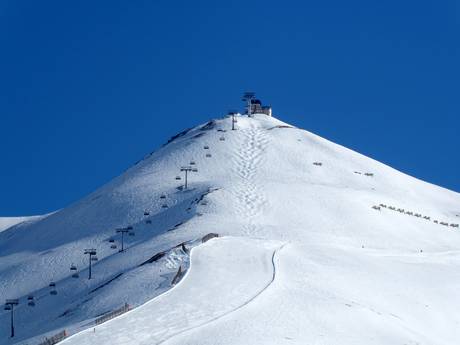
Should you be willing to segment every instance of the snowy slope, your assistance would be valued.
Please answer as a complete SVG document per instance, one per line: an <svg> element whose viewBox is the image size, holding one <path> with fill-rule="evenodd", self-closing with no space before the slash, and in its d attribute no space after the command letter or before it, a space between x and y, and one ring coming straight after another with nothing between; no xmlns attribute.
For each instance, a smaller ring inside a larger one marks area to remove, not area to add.
<svg viewBox="0 0 460 345"><path fill-rule="evenodd" d="M9 314L0 313L0 338L6 345L34 337L29 344L65 328L71 333L92 327L65 340L66 344L306 344L455 344L460 334L460 230L454 226L460 222L460 195L416 179L313 134L264 115L238 116L237 130L232 132L230 118L218 119L184 132L117 178L82 200L39 221L0 232L0 293L7 298L21 298L17 314L17 338L8 340ZM91 320L126 303L141 307L95 328ZM180 190L180 167L189 164L192 159L199 172L190 172L188 190ZM127 251L118 254L120 235L115 236L115 228L132 226L135 236L126 236ZM93 267L93 279L87 280L88 257L82 254L85 248L97 248L99 260ZM191 267L180 283L164 294L179 266L185 268ZM199 239L211 231L225 237L199 245ZM28 307L25 300L30 293L37 297L36 307ZM159 252L166 252L160 260L140 265ZM80 278L72 278L69 267L73 264L79 268ZM48 284L56 281L58 295L50 295ZM192 254L175 247L184 241ZM118 249L110 249L112 237Z"/></svg>
<svg viewBox="0 0 460 345"><path fill-rule="evenodd" d="M16 225L26 222L31 222L36 221L46 216L28 216L26 217L0 217L0 232L5 230Z"/></svg>

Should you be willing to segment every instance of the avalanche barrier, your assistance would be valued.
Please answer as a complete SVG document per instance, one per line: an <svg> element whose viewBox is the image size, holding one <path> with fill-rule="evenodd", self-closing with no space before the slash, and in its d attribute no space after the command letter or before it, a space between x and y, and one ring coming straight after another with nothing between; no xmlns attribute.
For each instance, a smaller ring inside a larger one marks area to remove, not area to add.
<svg viewBox="0 0 460 345"><path fill-rule="evenodd" d="M42 342L38 345L52 345L56 344L66 338L67 336L66 330L64 330L59 333L56 334L50 338L47 338Z"/></svg>
<svg viewBox="0 0 460 345"><path fill-rule="evenodd" d="M98 325L103 323L120 315L130 310L130 308L129 304L125 303L121 308L114 310L100 317L95 320L95 324Z"/></svg>

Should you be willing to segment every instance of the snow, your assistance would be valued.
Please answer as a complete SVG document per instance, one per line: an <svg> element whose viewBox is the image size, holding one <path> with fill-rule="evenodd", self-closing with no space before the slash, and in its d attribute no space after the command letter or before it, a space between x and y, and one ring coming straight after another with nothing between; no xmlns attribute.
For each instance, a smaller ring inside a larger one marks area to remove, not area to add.
<svg viewBox="0 0 460 345"><path fill-rule="evenodd" d="M73 335L62 344L352 344L455 344L460 334L460 229L450 226L460 223L460 195L401 173L385 165L301 129L293 128L279 120L263 115L238 116L237 131L231 131L231 118L219 119L186 131L89 196L42 219L17 225L0 232L0 294L6 298L21 298L16 314L16 338L9 340L9 313L0 311L0 342L7 344L19 342L32 344L63 329ZM124 304L135 306L132 311L96 327L92 322L95 318ZM180 167L189 164L193 159L199 172L190 172L188 190L177 189L184 180L176 180ZM136 236L125 236L127 251L118 254L120 243L114 229L132 225ZM82 255L85 248L97 248L99 260L93 267L93 279L87 280L88 257ZM425 219L386 208L372 209L381 204L402 208L431 218ZM173 287L171 281L179 267L188 269L184 278ZM218 233L220 237L201 244L200 239L208 233ZM28 307L25 300L30 293L37 297L36 307ZM56 281L58 296L50 296L48 284ZM78 266L80 278L71 278L70 264ZM158 261L140 265L160 252L166 253ZM186 241L187 252L176 246ZM110 249L112 237L118 248ZM444 227L433 220L450 224Z"/></svg>
<svg viewBox="0 0 460 345"><path fill-rule="evenodd" d="M274 272L272 261L276 248L276 244L253 240L227 237L219 240L214 239L203 245L192 249L192 257L193 267L183 281L175 288L129 313L99 327L95 333L92 328L66 340L61 344L88 344L103 343L108 341L112 344L127 344L136 343L143 344L162 343L173 337L201 327L217 320L241 308L253 300L264 291L273 282Z"/></svg>
<svg viewBox="0 0 460 345"><path fill-rule="evenodd" d="M31 222L36 221L43 218L45 216L27 216L25 217L0 217L0 232L1 232L10 228L16 225L26 222Z"/></svg>

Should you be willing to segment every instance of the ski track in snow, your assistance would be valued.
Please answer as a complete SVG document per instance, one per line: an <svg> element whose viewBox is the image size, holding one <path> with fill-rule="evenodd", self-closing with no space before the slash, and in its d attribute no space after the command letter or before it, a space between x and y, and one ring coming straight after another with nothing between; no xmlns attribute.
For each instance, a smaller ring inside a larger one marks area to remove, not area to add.
<svg viewBox="0 0 460 345"><path fill-rule="evenodd" d="M111 344L141 344L146 345L163 344L185 333L201 328L238 311L252 302L272 285L276 278L279 265L278 253L285 245L285 243L238 237L223 237L193 249L192 254L191 268L181 282L171 289L144 305L116 318L96 327L94 332L90 329L74 335L62 342L66 344L97 344L107 342ZM226 279L225 289L214 283ZM193 286L192 291L189 295L183 291L190 291L188 286ZM227 268L222 270L222 265Z"/></svg>
<svg viewBox="0 0 460 345"><path fill-rule="evenodd" d="M206 326L212 324L212 323L238 311L248 305L252 302L268 289L273 283L275 281L277 270L275 261L279 252L288 244L284 244L279 247L273 251L271 259L272 267L272 276L270 281L258 292L254 295L248 300L242 304L231 310L223 314L213 318L199 325L185 329L155 344L158 345L164 344L174 339L175 337L180 336L186 333Z"/></svg>
<svg viewBox="0 0 460 345"><path fill-rule="evenodd" d="M251 128L246 130L241 130L244 135L244 140L239 149L235 154L234 162L236 175L240 178L239 184L235 190L236 197L238 201L236 205L237 214L244 220L243 231L249 236L258 236L261 230L259 226L253 220L262 213L268 201L257 181L257 172L259 167L265 163L263 154L269 144L269 140L265 130L256 128Z"/></svg>

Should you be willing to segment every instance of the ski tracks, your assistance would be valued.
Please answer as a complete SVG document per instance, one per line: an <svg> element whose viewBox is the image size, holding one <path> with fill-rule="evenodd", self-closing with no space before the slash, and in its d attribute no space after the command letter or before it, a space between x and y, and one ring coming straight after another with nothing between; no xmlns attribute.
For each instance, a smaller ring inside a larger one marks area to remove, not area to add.
<svg viewBox="0 0 460 345"><path fill-rule="evenodd" d="M234 155L234 173L239 177L239 181L235 188L234 193L237 199L236 210L244 223L243 227L246 234L252 237L258 236L261 230L255 221L257 217L262 214L267 204L267 199L263 191L257 180L257 174L259 167L265 164L264 153L269 144L269 138L265 130L257 128L243 129L243 141Z"/></svg>
<svg viewBox="0 0 460 345"><path fill-rule="evenodd" d="M185 329L157 343L156 345L164 344L177 337L198 329L209 325L225 317L238 311L248 305L256 299L268 289L274 282L276 278L277 272L277 263L279 260L279 254L282 249L288 244L284 243L273 251L271 259L272 267L272 276L269 282L258 292L245 302L233 309L228 311L205 322L199 325Z"/></svg>

